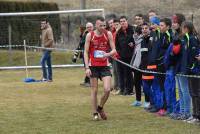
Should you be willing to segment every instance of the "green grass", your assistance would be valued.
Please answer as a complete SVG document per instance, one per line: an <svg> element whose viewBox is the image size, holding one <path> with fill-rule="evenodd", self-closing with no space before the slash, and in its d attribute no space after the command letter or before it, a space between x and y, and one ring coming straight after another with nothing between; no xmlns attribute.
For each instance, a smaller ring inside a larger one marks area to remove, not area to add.
<svg viewBox="0 0 200 134"><path fill-rule="evenodd" d="M4 50L0 50L1 55L0 58L0 66L24 66L25 64L24 51L16 50L12 50L11 54L10 55L9 51ZM73 53L71 52L56 51L52 52L52 64L72 64L71 57L72 59ZM28 65L40 65L40 61L42 54L42 52L35 52L27 51L27 57ZM83 61L80 59L78 59L77 63L81 63Z"/></svg>
<svg viewBox="0 0 200 134"><path fill-rule="evenodd" d="M25 76L25 72L21 70L11 71L0 71L0 134L200 134L200 127L195 125L188 124L181 121L175 121L165 117L157 117L156 115L147 113L141 108L134 108L128 105L135 99L131 96L115 96L111 95L105 107L105 109L108 114L108 121L92 121L90 98L90 89L79 86L79 84L82 80L84 75L83 69L77 68L75 69L54 69L54 81L51 83L31 83L27 84L22 81ZM29 75L39 80L41 74L40 70L30 70ZM101 88L99 93L102 93L102 86Z"/></svg>

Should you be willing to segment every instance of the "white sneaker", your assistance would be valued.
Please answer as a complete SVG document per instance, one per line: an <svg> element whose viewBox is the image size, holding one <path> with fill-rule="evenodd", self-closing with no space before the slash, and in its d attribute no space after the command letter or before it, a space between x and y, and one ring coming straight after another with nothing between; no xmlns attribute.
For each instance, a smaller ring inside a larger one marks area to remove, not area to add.
<svg viewBox="0 0 200 134"><path fill-rule="evenodd" d="M98 114L94 113L96 114L93 114L93 119L94 121L98 121L99 119L99 118Z"/></svg>
<svg viewBox="0 0 200 134"><path fill-rule="evenodd" d="M193 120L195 118L192 116L187 119L182 121L187 122Z"/></svg>
<svg viewBox="0 0 200 134"><path fill-rule="evenodd" d="M119 95L120 94L120 90L117 90L115 93L115 95Z"/></svg>
<svg viewBox="0 0 200 134"><path fill-rule="evenodd" d="M41 80L42 82L46 82L48 80L46 78L42 78Z"/></svg>
<svg viewBox="0 0 200 134"><path fill-rule="evenodd" d="M199 119L193 118L192 120L188 121L187 122L187 123L194 124L199 124L200 123Z"/></svg>
<svg viewBox="0 0 200 134"><path fill-rule="evenodd" d="M150 102L144 102L142 107L147 108L150 106Z"/></svg>

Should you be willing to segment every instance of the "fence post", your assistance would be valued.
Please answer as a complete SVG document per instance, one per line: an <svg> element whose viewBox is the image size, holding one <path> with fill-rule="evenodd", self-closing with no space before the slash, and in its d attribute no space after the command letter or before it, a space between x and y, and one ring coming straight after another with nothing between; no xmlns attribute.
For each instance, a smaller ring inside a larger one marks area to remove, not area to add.
<svg viewBox="0 0 200 134"><path fill-rule="evenodd" d="M9 63L11 66L12 62L12 28L10 22L8 25L8 39L9 43L8 41L9 45Z"/></svg>
<svg viewBox="0 0 200 134"><path fill-rule="evenodd" d="M27 57L26 44L26 40L23 40L24 50L24 54L25 62L25 66L26 78L28 78L28 68Z"/></svg>

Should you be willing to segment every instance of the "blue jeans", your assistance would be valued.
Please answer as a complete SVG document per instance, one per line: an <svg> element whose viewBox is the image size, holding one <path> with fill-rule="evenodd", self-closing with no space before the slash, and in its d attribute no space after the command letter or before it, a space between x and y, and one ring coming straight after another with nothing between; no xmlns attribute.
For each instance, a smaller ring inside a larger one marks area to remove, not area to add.
<svg viewBox="0 0 200 134"><path fill-rule="evenodd" d="M180 109L180 113L183 114L191 114L190 109L191 111L191 98L189 93L188 78L186 77L181 76L177 76L178 85L179 89L179 93Z"/></svg>
<svg viewBox="0 0 200 134"><path fill-rule="evenodd" d="M51 51L47 50L44 50L43 53L43 55L41 59L41 63L43 75L43 78L50 80L52 80L52 73L51 58ZM46 68L46 64L48 67L48 68L47 70ZM48 74L47 75L47 71L48 69Z"/></svg>

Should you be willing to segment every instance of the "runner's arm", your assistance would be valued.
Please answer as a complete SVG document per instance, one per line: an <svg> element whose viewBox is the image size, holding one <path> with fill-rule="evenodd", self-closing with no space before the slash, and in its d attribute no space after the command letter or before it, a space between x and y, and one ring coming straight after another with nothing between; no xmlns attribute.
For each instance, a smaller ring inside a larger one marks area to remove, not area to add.
<svg viewBox="0 0 200 134"><path fill-rule="evenodd" d="M112 33L109 31L108 32L108 37L111 50L109 53L104 54L105 57L113 56L116 52L116 51L113 39Z"/></svg>

